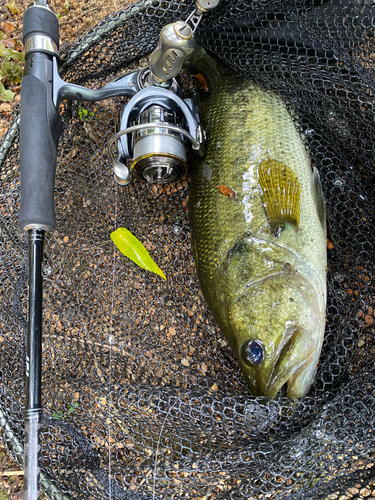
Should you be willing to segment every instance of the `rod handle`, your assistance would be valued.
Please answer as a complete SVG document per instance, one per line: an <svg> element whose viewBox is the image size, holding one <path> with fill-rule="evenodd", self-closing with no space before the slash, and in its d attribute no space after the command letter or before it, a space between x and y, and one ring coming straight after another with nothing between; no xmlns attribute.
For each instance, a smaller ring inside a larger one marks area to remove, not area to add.
<svg viewBox="0 0 375 500"><path fill-rule="evenodd" d="M31 71L23 77L21 91L20 136L21 199L19 225L22 230L26 230L35 227L51 232L56 226L54 200L54 190L57 154L57 143L61 128L61 117L53 105L52 96L52 72L52 58L45 54L31 54L27 62L29 66L38 66L37 77ZM47 74L51 75L50 80Z"/></svg>

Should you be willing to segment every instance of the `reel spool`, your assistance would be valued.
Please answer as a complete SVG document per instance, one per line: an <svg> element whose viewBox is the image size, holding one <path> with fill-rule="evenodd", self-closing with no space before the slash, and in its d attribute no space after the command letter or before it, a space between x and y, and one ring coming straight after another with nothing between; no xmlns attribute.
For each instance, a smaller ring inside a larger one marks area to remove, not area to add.
<svg viewBox="0 0 375 500"><path fill-rule="evenodd" d="M137 178L144 180L152 184L157 183L166 183L175 181L187 172L186 153L184 136L167 127L170 125L180 127L184 127L184 117L179 115L178 111L172 111L158 105L152 105L138 115L132 124L148 124L157 122L161 125L153 127L141 129L134 132L132 137L133 145L132 145L134 160L131 166L131 170Z"/></svg>

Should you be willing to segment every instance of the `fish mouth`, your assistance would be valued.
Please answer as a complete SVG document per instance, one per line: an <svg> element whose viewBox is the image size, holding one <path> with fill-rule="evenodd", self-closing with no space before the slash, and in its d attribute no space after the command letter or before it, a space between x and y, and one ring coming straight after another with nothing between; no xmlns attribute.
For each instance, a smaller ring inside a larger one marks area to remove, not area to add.
<svg viewBox="0 0 375 500"><path fill-rule="evenodd" d="M280 344L277 352L275 356L274 367L266 385L265 395L274 398L282 387L286 384L286 396L298 398L303 397L306 393L309 387L316 368L313 363L315 357L317 353L317 345L315 341L308 331L300 326L287 333L284 339Z"/></svg>

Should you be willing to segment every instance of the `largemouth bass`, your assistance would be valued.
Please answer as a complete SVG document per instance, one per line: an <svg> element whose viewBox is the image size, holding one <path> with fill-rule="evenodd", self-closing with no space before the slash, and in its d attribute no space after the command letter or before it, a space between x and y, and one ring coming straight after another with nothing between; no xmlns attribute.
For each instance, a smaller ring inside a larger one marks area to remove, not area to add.
<svg viewBox="0 0 375 500"><path fill-rule="evenodd" d="M308 156L292 119L284 103L277 95L224 67L200 50L189 63L189 68L204 75L208 84L210 94L204 105L202 121L207 134L207 145L205 157L197 161L193 169L190 195L189 218L192 231L198 275L205 298L220 328L230 343L238 359L245 379L252 394L274 397L283 386L288 397L303 397L308 391L316 372L325 330L326 278L326 222L324 201L318 171L312 169Z"/></svg>

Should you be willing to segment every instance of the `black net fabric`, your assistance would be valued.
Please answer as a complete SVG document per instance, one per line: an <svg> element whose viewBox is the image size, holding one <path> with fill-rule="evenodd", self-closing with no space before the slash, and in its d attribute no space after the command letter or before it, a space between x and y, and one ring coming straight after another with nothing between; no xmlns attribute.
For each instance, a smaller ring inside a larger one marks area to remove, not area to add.
<svg viewBox="0 0 375 500"><path fill-rule="evenodd" d="M374 164L375 8L371 0L223 0L218 8L207 14L196 33L204 46L235 70L275 90L290 107L313 164L319 170L327 203L329 240L327 321L325 340L316 379L306 397L294 403L280 396L274 400L251 397L231 350L206 305L196 276L188 218L189 178L161 187L135 181L125 188L115 185L106 145L116 127L122 99L113 99L93 104L63 103L61 113L65 125L60 139L55 196L58 229L46 239L44 266L43 409L41 483L49 498L116 499L332 499L365 498L375 494L375 394L374 277L373 273L375 174ZM0 423L2 439L18 462L22 462L24 387L24 364L27 288L27 249L25 237L17 227L20 192L17 116L1 146L0 301ZM75 43L63 57L62 75L65 80L92 88L103 85L154 50L160 30L166 23L186 18L194 6L192 1L144 0L117 12ZM168 277L167 282L139 268L114 249L109 233L122 225L141 240Z"/></svg>

